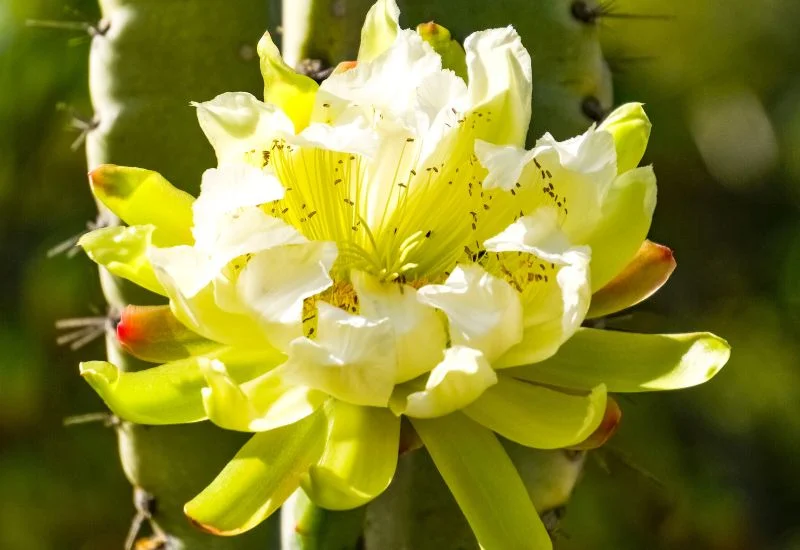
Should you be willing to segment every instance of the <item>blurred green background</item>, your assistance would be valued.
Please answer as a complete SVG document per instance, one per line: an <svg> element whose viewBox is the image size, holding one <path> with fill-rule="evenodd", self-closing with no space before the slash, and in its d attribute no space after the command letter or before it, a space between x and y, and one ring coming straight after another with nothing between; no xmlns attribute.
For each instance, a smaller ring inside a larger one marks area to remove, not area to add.
<svg viewBox="0 0 800 550"><path fill-rule="evenodd" d="M612 325L646 331L711 330L729 339L734 350L731 362L711 384L679 393L646 395L622 400L623 426L608 448L593 455L560 529L558 546L566 550L626 549L800 550L800 365L798 360L800 319L800 3L793 0L619 1L609 6L610 16L602 18L604 47L615 74L616 102L645 101L655 129L645 161L654 163L659 180L659 204L650 238L674 248L679 268L661 293ZM47 251L81 230L96 214L86 183L83 149L70 150L79 133L71 128L73 115L91 120L86 81L89 40L85 32L26 27L27 19L96 20L96 0L0 0L0 277L4 290L0 297L0 548L12 550L120 548L134 512L129 489L118 464L113 431L99 423L62 427L65 417L104 410L100 401L77 374L77 361L102 356L102 343L96 340L76 351L56 345L58 319L104 314L95 268L83 256L47 258ZM627 14L665 15L659 18L618 17Z"/></svg>

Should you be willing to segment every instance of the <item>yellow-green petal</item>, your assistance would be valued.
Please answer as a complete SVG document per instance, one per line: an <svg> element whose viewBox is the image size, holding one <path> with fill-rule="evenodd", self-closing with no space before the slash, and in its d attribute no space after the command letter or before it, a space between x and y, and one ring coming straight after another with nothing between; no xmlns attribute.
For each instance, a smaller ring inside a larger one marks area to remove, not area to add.
<svg viewBox="0 0 800 550"><path fill-rule="evenodd" d="M265 86L264 101L280 107L292 121L295 127L295 131L299 132L308 126L317 91L319 87L317 83L309 77L296 72L284 62L277 47L272 40L270 35L267 31L258 43L257 49L260 60L260 66Z"/></svg>
<svg viewBox="0 0 800 550"><path fill-rule="evenodd" d="M385 408L364 407L353 405L340 401L333 401L327 412L329 419L327 443L320 459L309 471L308 476L303 479L301 485L311 500L320 507L333 510L351 509L366 504L384 491L392 480L396 467L399 449L400 419Z"/></svg>
<svg viewBox="0 0 800 550"><path fill-rule="evenodd" d="M600 220L584 241L592 250L591 274L593 292L603 287L623 270L634 257L644 241L649 230L656 203L656 178L652 166L632 169L615 179L603 204L603 209Z"/></svg>
<svg viewBox="0 0 800 550"><path fill-rule="evenodd" d="M154 270L147 257L147 250L150 245L155 227L151 225L138 225L128 227L122 226L108 227L95 230L82 236L78 242L90 259L106 268L113 274L128 280L152 292L166 296L166 292L156 276Z"/></svg>
<svg viewBox="0 0 800 550"><path fill-rule="evenodd" d="M451 70L458 76L467 81L467 75L466 54L464 49L458 41L452 39L448 29L431 21L431 22L419 24L416 29L417 33L439 54L442 59L442 68Z"/></svg>
<svg viewBox="0 0 800 550"><path fill-rule="evenodd" d="M710 333L666 334L641 334L583 328L562 346L556 355L543 362L507 370L503 374L530 381L578 389L589 390L603 382L609 392L636 392L679 389L694 386L710 380L726 363L730 354L730 347L726 341Z"/></svg>
<svg viewBox="0 0 800 550"><path fill-rule="evenodd" d="M552 548L552 544L516 469L500 443L491 431L479 425L460 413L429 420L411 419L412 424L424 443L434 462L467 519L482 548L486 550L548 550Z"/></svg>
<svg viewBox="0 0 800 550"><path fill-rule="evenodd" d="M667 247L646 240L642 245L633 260L610 282L593 294L587 318L595 318L614 313L635 305L646 299L658 290L669 278L677 265L671 250Z"/></svg>
<svg viewBox="0 0 800 550"><path fill-rule="evenodd" d="M157 425L195 422L206 418L201 392L206 385L203 366L215 359L225 363L233 378L238 382L251 379L276 366L275 356L268 352L223 348L208 355L188 358L136 372L125 372L108 362L96 361L81 363L80 373L107 404L113 413L125 420L136 423Z"/></svg>
<svg viewBox="0 0 800 550"><path fill-rule="evenodd" d="M310 466L317 461L322 451L325 439L326 424L324 415L319 412L294 424L254 435L205 489L184 506L184 512L195 525L208 532L219 535L235 535L252 529L271 515L299 486L300 480Z"/></svg>
<svg viewBox="0 0 800 550"><path fill-rule="evenodd" d="M136 423L154 425L188 423L204 420L206 416L201 397L201 390L206 383L198 363L209 360L197 357L167 364L136 372L123 372L110 363L102 361L85 362L80 364L80 373L100 396L114 414L125 420Z"/></svg>
<svg viewBox="0 0 800 550"><path fill-rule="evenodd" d="M361 33L361 40L357 60L361 62L370 62L387 50L393 43L400 29L398 24L400 11L395 0L378 0L368 11Z"/></svg>
<svg viewBox="0 0 800 550"><path fill-rule="evenodd" d="M617 173L621 174L636 167L642 159L648 143L652 126L645 112L641 103L627 103L614 110L599 126L598 130L608 131L614 138L617 160Z"/></svg>
<svg viewBox="0 0 800 550"><path fill-rule="evenodd" d="M222 345L207 339L192 331L178 321L168 305L158 306L131 306L126 307L123 311L116 331L118 340L124 349L132 355L142 360L157 363L165 363L204 354L220 348Z"/></svg>
<svg viewBox="0 0 800 550"><path fill-rule="evenodd" d="M93 195L128 225L144 225L151 224L156 227L153 236L153 243L159 246L168 246L192 243L193 239L191 234L193 197L173 186L159 173L145 169L104 164L89 172L89 178Z"/></svg>
<svg viewBox="0 0 800 550"><path fill-rule="evenodd" d="M328 398L326 394L303 386L286 384L280 375L280 369L271 370L253 379L240 384L232 377L224 363L220 361L213 361L202 366L209 387L202 389L203 403L210 420L219 426L226 429L249 432L267 431L294 423L314 413Z"/></svg>
<svg viewBox="0 0 800 550"><path fill-rule="evenodd" d="M606 407L606 388L600 385L586 394L569 394L539 385L513 379L507 376L500 376L497 384L486 390L482 396L462 411L470 418L506 438L526 446L541 449L554 449L572 446L586 440L598 427L603 419Z"/></svg>

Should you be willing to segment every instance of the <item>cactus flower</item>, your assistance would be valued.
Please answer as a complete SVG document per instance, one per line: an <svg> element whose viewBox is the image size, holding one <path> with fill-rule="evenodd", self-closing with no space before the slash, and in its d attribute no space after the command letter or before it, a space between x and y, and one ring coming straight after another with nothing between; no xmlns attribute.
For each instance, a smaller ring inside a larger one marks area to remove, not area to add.
<svg viewBox="0 0 800 550"><path fill-rule="evenodd" d="M197 199L179 191L154 171L105 165L90 172L93 194L129 225L95 230L80 241L90 257L114 273L165 297L170 305L127 308L117 329L119 343L131 354L160 365L140 372L123 372L107 362L84 362L80 371L116 414L132 423L171 424L209 420L223 428L255 434L208 487L184 507L188 517L210 532L232 536L258 525L300 487L319 506L336 510L362 506L385 490L395 473L402 417L406 417L421 438L485 549L550 549L550 539L498 435L527 446L544 449L585 446L604 441L603 426L616 423L620 414L606 393L673 389L704 383L724 365L729 354L726 342L710 334L642 335L581 328L598 290L600 315L621 309L645 298L663 283L674 265L669 250L645 241L655 203L655 178L650 167L636 168L648 140L649 123L640 104L624 105L603 124L562 143L547 134L529 150L523 148L531 111L531 60L512 27L475 32L459 48L442 27L426 25L416 31L400 29L394 0L379 0L366 18L358 61L341 66L320 85L286 66L267 33L258 45L265 85L265 102L245 93L228 93L196 106L199 122L216 153L218 166L205 171ZM466 79L443 66L441 49L447 49L447 66L463 67Z"/></svg>

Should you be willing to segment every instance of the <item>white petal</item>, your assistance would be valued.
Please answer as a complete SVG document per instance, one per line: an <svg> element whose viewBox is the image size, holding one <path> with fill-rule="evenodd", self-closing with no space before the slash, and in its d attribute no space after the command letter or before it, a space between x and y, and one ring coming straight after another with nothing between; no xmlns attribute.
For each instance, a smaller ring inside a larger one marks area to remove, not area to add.
<svg viewBox="0 0 800 550"><path fill-rule="evenodd" d="M603 206L616 176L616 156L613 139L608 132L597 132L591 127L586 133L559 143L547 133L525 157L530 160L519 175L521 188L516 194L525 196L525 209L531 211L540 206L550 206L558 209L561 229L574 244L587 244L587 238L602 218ZM498 171L497 178L507 176ZM510 183L506 180L501 183L505 187Z"/></svg>
<svg viewBox="0 0 800 550"><path fill-rule="evenodd" d="M511 26L501 29L492 29L474 33L467 38L464 44L468 73L469 92L473 109L477 111L491 110L493 125L487 122L488 116L482 117L484 126L479 126L476 131L478 137L497 144L523 145L527 134L531 113L532 75L530 55L524 47L517 32Z"/></svg>
<svg viewBox="0 0 800 550"><path fill-rule="evenodd" d="M382 118L386 123L390 119L407 128L417 128L417 112L415 108L418 87L427 75L441 70L441 58L415 31L401 30L390 48L370 62L359 62L357 66L345 72L333 74L321 84L312 120L333 123L348 109L355 109L376 121Z"/></svg>
<svg viewBox="0 0 800 550"><path fill-rule="evenodd" d="M181 246L162 249L151 247L149 254L150 261L155 267L168 274L182 294L190 298L207 285L229 262L242 255L255 253L271 248L292 244L301 244L308 241L297 230L283 221L266 214L258 207L249 207L226 215L216 221L213 228L202 228L202 232L198 232L198 242L195 247Z"/></svg>
<svg viewBox="0 0 800 550"><path fill-rule="evenodd" d="M319 293L331 286L332 282L329 272L336 258L337 250L334 242L314 241L303 244L272 248L256 254L242 271L237 281L237 293L241 302L263 322L274 345L280 349L286 349L291 341L302 335L303 300Z"/></svg>
<svg viewBox="0 0 800 550"><path fill-rule="evenodd" d="M227 215L244 207L255 206L282 199L284 195L284 188L275 176L250 165L241 162L207 170L203 173L199 198L193 203L194 226L192 232L199 247L207 247L216 238L221 220Z"/></svg>
<svg viewBox="0 0 800 550"><path fill-rule="evenodd" d="M299 338L291 343L288 360L283 367L288 380L320 390L349 403L366 406L386 406L393 390L396 371L395 336L387 320L375 322L360 316L351 315L340 309L323 302L318 302L318 318L317 339Z"/></svg>
<svg viewBox="0 0 800 550"><path fill-rule="evenodd" d="M416 91L415 108L422 113L427 121L426 129L431 127L438 119L440 127L445 121L455 128L458 118L457 112L465 109L468 104L468 92L466 83L451 70L434 71L424 77Z"/></svg>
<svg viewBox="0 0 800 550"><path fill-rule="evenodd" d="M451 341L453 345L465 345L482 351L490 362L494 360L522 339L522 307L519 295L508 283L492 275L477 265L459 265L453 271L444 285L426 285L419 290L418 297L421 302L442 310L448 318Z"/></svg>
<svg viewBox="0 0 800 550"><path fill-rule="evenodd" d="M411 417L428 418L442 416L458 410L468 405L480 397L486 389L497 383L497 377L486 358L480 351L465 346L454 346L446 350L445 359L434 368L428 379L424 390L411 393L407 397L404 411L396 411Z"/></svg>
<svg viewBox="0 0 800 550"><path fill-rule="evenodd" d="M597 131L594 126L583 134L560 142L556 140L551 134L547 133L537 141L536 146L544 154L550 149L557 154L559 163L566 169L583 174L594 174L604 181L612 179L616 176L616 152L613 137L610 133L603 131Z"/></svg>
<svg viewBox="0 0 800 550"><path fill-rule="evenodd" d="M572 245L560 227L557 209L550 207L540 207L533 214L520 218L500 233L484 242L485 249L489 252L522 252L535 255L541 259L560 264L564 263L563 255Z"/></svg>
<svg viewBox="0 0 800 550"><path fill-rule="evenodd" d="M492 189L499 188L507 191L512 190L520 180L523 170L533 159L537 151L533 150L529 151L525 149L511 145L497 145L481 140L475 140L475 153L482 166L488 170L482 185L484 189Z"/></svg>
<svg viewBox="0 0 800 550"><path fill-rule="evenodd" d="M363 116L357 114L350 123L339 119L336 125L317 123L310 125L297 136L288 140L291 143L303 147L316 148L339 152L358 154L370 158L375 156L378 145L378 141L374 131L369 127L367 119Z"/></svg>
<svg viewBox="0 0 800 550"><path fill-rule="evenodd" d="M557 274L546 282L538 281L534 287L523 292L524 322L524 334L521 342L512 348L494 363L495 368L532 363L541 361L553 355L564 342L571 337L580 326L587 313L591 297L591 290L589 270L590 254L588 247L575 247L564 253L561 258L563 265L557 267Z"/></svg>
<svg viewBox="0 0 800 550"><path fill-rule="evenodd" d="M397 383L405 382L431 370L442 359L447 340L445 327L434 309L417 301L417 292L412 286L389 283L383 283L362 272L351 273L351 279L358 296L361 315L371 320L388 319L395 336L395 342L397 350Z"/></svg>
<svg viewBox="0 0 800 550"><path fill-rule="evenodd" d="M159 280L164 284L164 277L169 278L169 285L188 298L195 295L209 283L214 276L214 270L213 265L208 255L193 247L185 245L175 247L161 248L152 246L148 249L147 256L156 273Z"/></svg>
<svg viewBox="0 0 800 550"><path fill-rule="evenodd" d="M277 106L263 103L250 94L243 92L223 93L210 101L192 104L197 108L197 114L200 125L214 149L220 164L242 161L246 154L253 150L268 150L274 138L294 135L294 124Z"/></svg>

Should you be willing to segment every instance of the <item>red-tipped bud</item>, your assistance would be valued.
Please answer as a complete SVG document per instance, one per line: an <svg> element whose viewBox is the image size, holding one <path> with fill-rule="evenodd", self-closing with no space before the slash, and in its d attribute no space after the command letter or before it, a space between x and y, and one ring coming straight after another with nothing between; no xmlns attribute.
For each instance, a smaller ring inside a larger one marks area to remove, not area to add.
<svg viewBox="0 0 800 550"><path fill-rule="evenodd" d="M676 261L670 248L645 240L632 261L611 281L593 295L590 309L586 318L596 318L622 310L637 304L646 299L653 294L666 283L676 266Z"/></svg>
<svg viewBox="0 0 800 550"><path fill-rule="evenodd" d="M583 442L571 448L574 450L589 450L598 448L605 444L615 433L622 418L622 412L619 406L611 396L608 395L605 413L603 418L598 428Z"/></svg>
<svg viewBox="0 0 800 550"><path fill-rule="evenodd" d="M116 330L118 341L125 351L138 358L149 362L162 363L186 358L208 352L218 347L219 344L206 339L185 327L173 314L168 306L132 306L124 308Z"/></svg>

